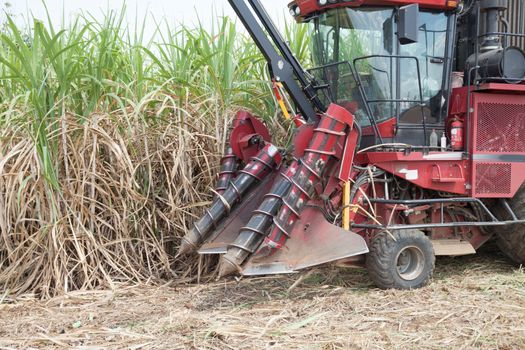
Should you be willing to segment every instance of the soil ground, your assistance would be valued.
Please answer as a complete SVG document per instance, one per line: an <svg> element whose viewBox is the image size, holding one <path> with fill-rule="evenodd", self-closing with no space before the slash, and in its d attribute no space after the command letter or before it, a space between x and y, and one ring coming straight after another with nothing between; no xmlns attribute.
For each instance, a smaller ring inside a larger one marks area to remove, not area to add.
<svg viewBox="0 0 525 350"><path fill-rule="evenodd" d="M485 251L475 256L456 258L438 258L433 283L428 287L413 291L381 291L372 286L364 269L329 267L310 271L300 275L236 280L232 279L209 284L180 286L172 283L161 286L117 286L112 291L76 292L44 302L27 298L0 305L0 349L291 349L525 349L525 271L512 265L496 251Z"/></svg>

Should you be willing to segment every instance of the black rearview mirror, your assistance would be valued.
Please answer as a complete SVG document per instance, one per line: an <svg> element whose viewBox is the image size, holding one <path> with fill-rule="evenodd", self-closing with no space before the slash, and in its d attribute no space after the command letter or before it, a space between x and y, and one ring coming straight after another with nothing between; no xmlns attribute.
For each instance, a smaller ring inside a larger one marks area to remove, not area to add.
<svg viewBox="0 0 525 350"><path fill-rule="evenodd" d="M392 18L388 18L383 24L383 45L385 49L389 54L393 54L393 45L392 40L393 32L392 27L393 29L393 22Z"/></svg>
<svg viewBox="0 0 525 350"><path fill-rule="evenodd" d="M397 31L398 39L401 45L404 45L414 43L418 41L419 23L419 4L412 4L400 8L398 12L398 26Z"/></svg>

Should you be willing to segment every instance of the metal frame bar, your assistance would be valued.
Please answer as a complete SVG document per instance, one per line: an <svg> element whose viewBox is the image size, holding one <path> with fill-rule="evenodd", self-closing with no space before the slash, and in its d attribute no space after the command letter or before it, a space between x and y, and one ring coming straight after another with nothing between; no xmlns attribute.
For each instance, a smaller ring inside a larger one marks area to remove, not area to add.
<svg viewBox="0 0 525 350"><path fill-rule="evenodd" d="M496 217L479 198L465 198L459 197L457 198L430 199L418 200L402 200L380 199L370 199L370 202L374 204L408 205L440 204L440 222L438 223L403 225L389 225L365 224L351 224L351 228L386 230L419 229L428 229L454 227L461 227L468 226L472 227L493 226L500 226L520 224L525 224L525 219L518 219L514 212L508 203L506 199L501 199L504 207L507 212L511 216L512 220L499 221ZM444 222L444 203L472 203L480 206L492 221L480 221L452 222L448 223Z"/></svg>
<svg viewBox="0 0 525 350"><path fill-rule="evenodd" d="M456 49L457 33L457 25L458 17L455 12L448 17L447 30L447 43L445 52L446 66L444 70L444 76L442 90L444 92L443 97L447 99L444 105L440 107L439 123L444 124L447 117L449 113L450 102L452 90L452 79L453 65L455 60L454 58Z"/></svg>
<svg viewBox="0 0 525 350"><path fill-rule="evenodd" d="M332 67L337 67L345 64L347 65L358 88L361 99L364 106L369 120L372 126L374 123L374 118L368 105L366 99L364 92L362 88L357 79L357 75L349 61L341 61L332 63L310 69L309 72L312 72L316 70L322 70L324 76L326 74L326 70ZM320 87L327 90L327 95L326 95L331 102L337 103L336 98L338 97L333 95L331 89L331 85L325 77L325 85L320 85ZM382 138L380 143L383 143ZM360 144L358 141L358 145ZM382 137L379 135L380 138Z"/></svg>
<svg viewBox="0 0 525 350"><path fill-rule="evenodd" d="M516 37L525 38L525 34L518 33L500 32L487 32L489 33L480 34L478 37L478 39L488 36L499 36Z"/></svg>
<svg viewBox="0 0 525 350"><path fill-rule="evenodd" d="M448 223L426 224L402 225L394 225L388 226L380 225L358 224L351 224L351 229L356 228L364 229L387 230L396 231L394 230L415 229L431 229L438 228L461 227L473 227L496 226L502 226L520 224L525 224L525 220L519 220L515 221L509 221L487 222L456 222Z"/></svg>

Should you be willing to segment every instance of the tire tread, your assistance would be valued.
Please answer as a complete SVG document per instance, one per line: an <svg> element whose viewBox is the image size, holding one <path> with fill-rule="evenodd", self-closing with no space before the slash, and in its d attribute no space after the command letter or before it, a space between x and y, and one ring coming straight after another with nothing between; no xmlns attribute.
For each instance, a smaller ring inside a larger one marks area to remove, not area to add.
<svg viewBox="0 0 525 350"><path fill-rule="evenodd" d="M502 230L496 234L496 242L501 251L514 262L520 264L525 264L525 225L510 226L509 229ZM509 203L518 218L522 219L525 218L525 185L523 185ZM503 213L508 219L508 214L503 209L499 208L498 211Z"/></svg>

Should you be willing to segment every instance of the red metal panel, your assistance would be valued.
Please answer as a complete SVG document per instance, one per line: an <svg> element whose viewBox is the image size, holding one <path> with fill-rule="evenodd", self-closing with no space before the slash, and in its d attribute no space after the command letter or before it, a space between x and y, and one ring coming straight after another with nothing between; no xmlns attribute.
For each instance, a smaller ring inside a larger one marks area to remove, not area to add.
<svg viewBox="0 0 525 350"><path fill-rule="evenodd" d="M478 195L493 195L498 197L508 195L511 193L511 181L512 163L486 163L476 162L474 169L475 173L474 184L475 193Z"/></svg>
<svg viewBox="0 0 525 350"><path fill-rule="evenodd" d="M339 171L338 178L343 181L347 181L350 179L354 157L357 145L358 137L359 137L358 132L353 128L348 135L346 139L343 155L341 161L340 169Z"/></svg>
<svg viewBox="0 0 525 350"><path fill-rule="evenodd" d="M391 0L387 1L377 0L365 0L363 5L392 6L403 6L413 4L419 4L420 8L441 9L451 9L457 7L457 1L433 0Z"/></svg>
<svg viewBox="0 0 525 350"><path fill-rule="evenodd" d="M473 167L472 190L474 198L512 198L525 180L525 163L509 162L487 162L473 161Z"/></svg>
<svg viewBox="0 0 525 350"><path fill-rule="evenodd" d="M328 222L321 211L316 208L306 207L294 226L290 236L282 249L273 249L264 243L245 264L242 275L264 275L280 273L292 273L298 270L332 261L368 253L368 246L363 237L351 231L345 230Z"/></svg>
<svg viewBox="0 0 525 350"><path fill-rule="evenodd" d="M461 159L461 152L430 152L428 155L421 152L411 152L409 155L402 152L368 152L360 155L356 159L358 163L371 164L407 180L423 188L463 195L469 195L468 182L470 178L469 165L468 161Z"/></svg>
<svg viewBox="0 0 525 350"><path fill-rule="evenodd" d="M467 101L468 87L457 88L453 89L451 94L450 101L450 105L449 112L451 116L457 115L461 115L467 113Z"/></svg>
<svg viewBox="0 0 525 350"><path fill-rule="evenodd" d="M395 137L395 134L397 126L397 119L398 118L394 117L379 123L377 125L381 137L386 138L391 138ZM375 134L374 127L372 126L367 126L362 129L362 135L365 136L370 136Z"/></svg>
<svg viewBox="0 0 525 350"><path fill-rule="evenodd" d="M525 97L521 95L515 95L494 93L474 92L472 95L472 106L470 134L473 141L471 145L471 151L473 155L500 154L516 154L525 155L525 143L523 140L525 133Z"/></svg>
<svg viewBox="0 0 525 350"><path fill-rule="evenodd" d="M498 95L489 95L482 98L478 99L477 112L476 134L475 151L485 153L521 153L525 152L525 100L522 96L518 102L516 98L510 99L506 96L502 97Z"/></svg>
<svg viewBox="0 0 525 350"><path fill-rule="evenodd" d="M335 4L328 4L324 6L320 6L317 0L297 0L289 4L290 7L298 5L301 10L301 16L297 17L299 21L311 14L317 12L324 11L328 9L342 7L376 6L403 6L417 3L421 8L438 9L446 10L455 8L457 3L455 1L437 0L416 0L418 1L410 0L361 0L347 1Z"/></svg>
<svg viewBox="0 0 525 350"><path fill-rule="evenodd" d="M474 93L477 92L481 92L502 93L506 95L525 95L525 84L513 84L491 83L486 83L479 86L470 86L470 90ZM467 99L469 87L460 87L452 90L450 101L450 114L453 115L463 114L467 112Z"/></svg>
<svg viewBox="0 0 525 350"><path fill-rule="evenodd" d="M495 92L497 91L507 93L511 93L515 92L516 93L525 94L525 85L524 83L520 84L514 84L494 83L488 83L484 84L480 85L481 86L475 90L480 91L491 91Z"/></svg>
<svg viewBox="0 0 525 350"><path fill-rule="evenodd" d="M472 106L470 134L472 141L470 148L472 159L472 192L474 197L481 198L512 198L525 180L525 97L519 94L499 93L505 87L499 87L500 84L487 84L482 91L474 92L472 96ZM514 89L519 85L510 85L509 87Z"/></svg>

